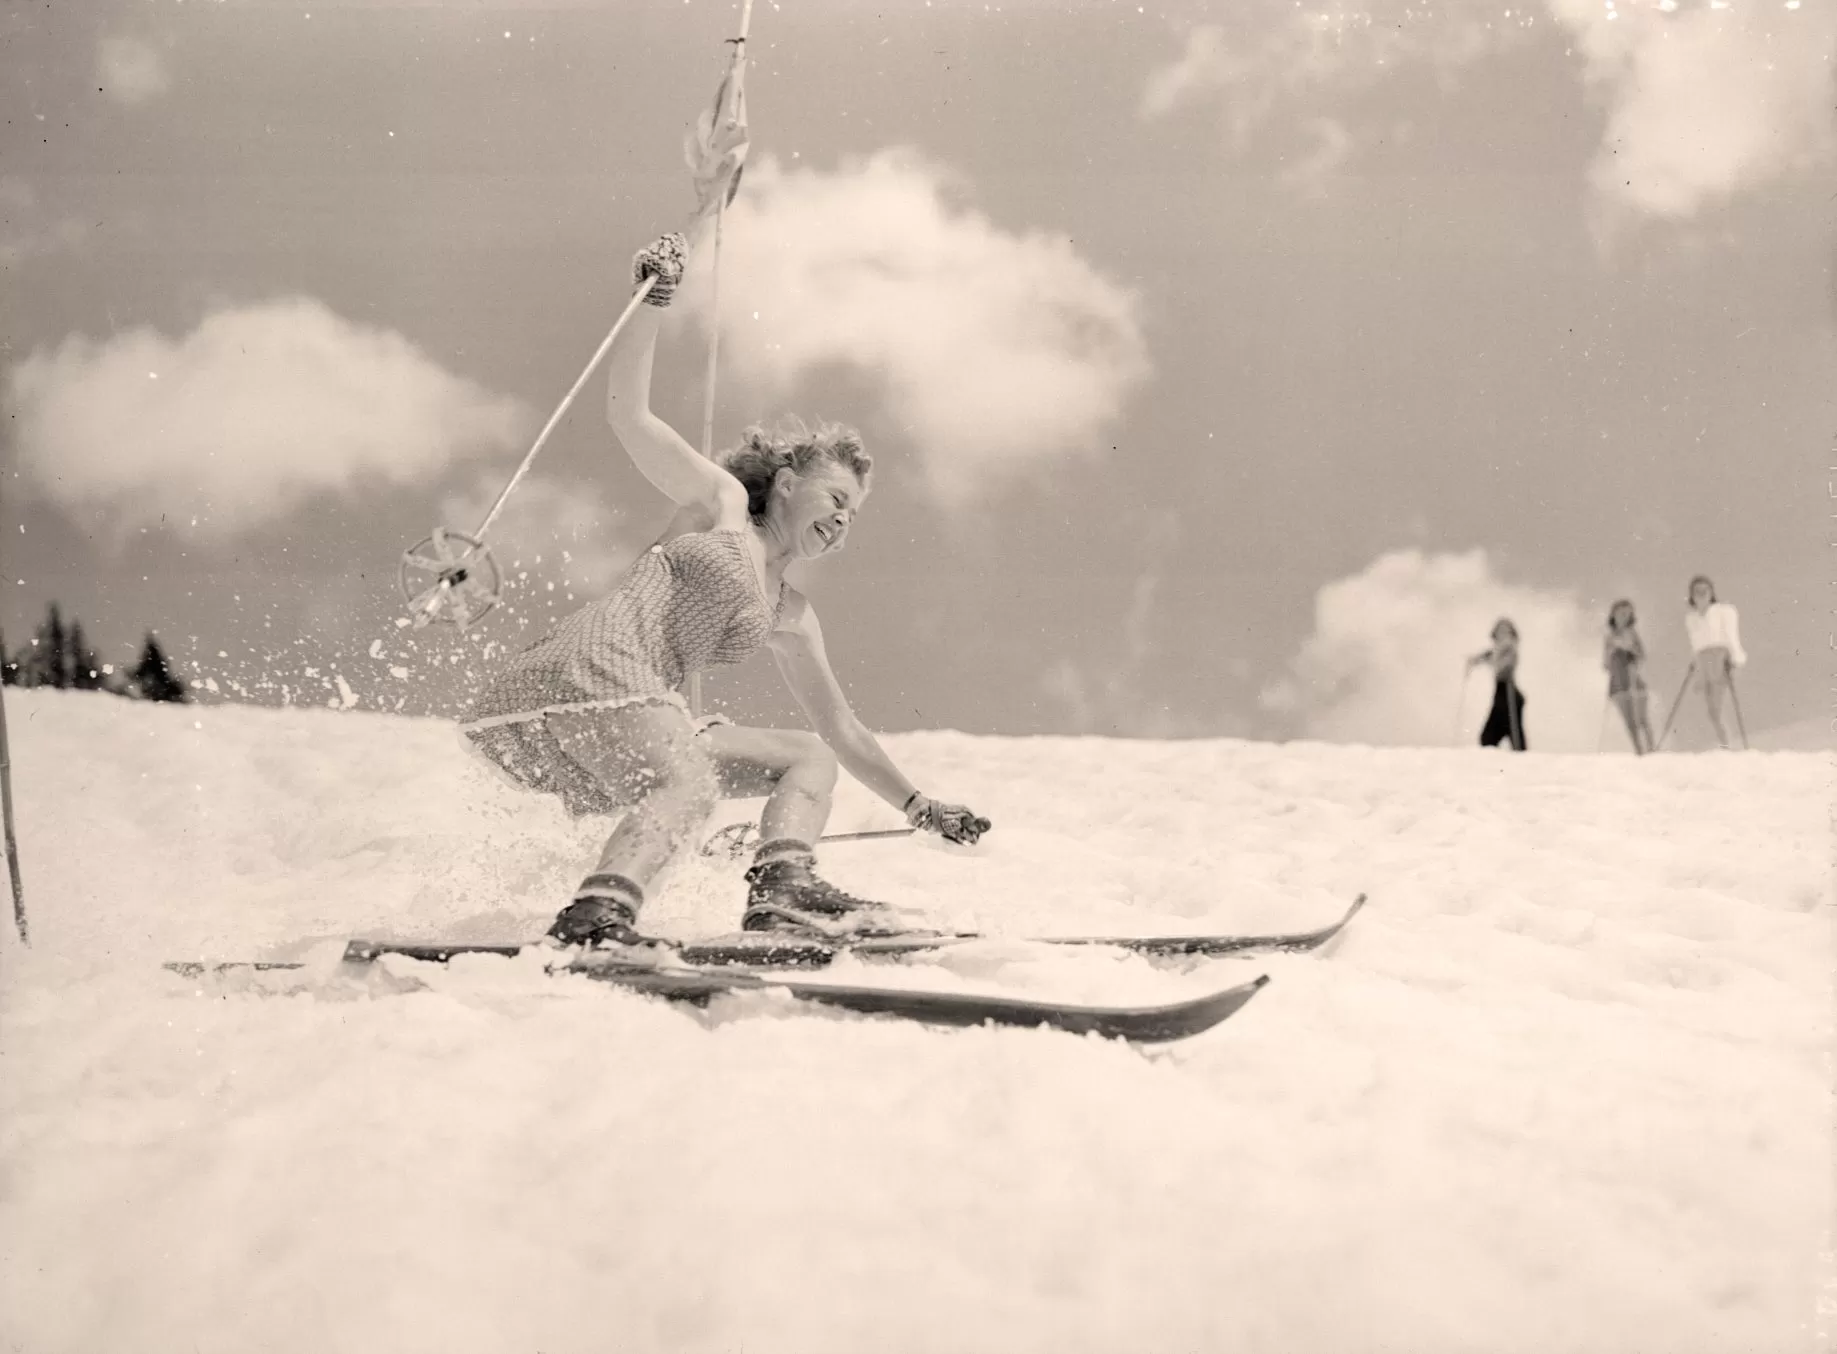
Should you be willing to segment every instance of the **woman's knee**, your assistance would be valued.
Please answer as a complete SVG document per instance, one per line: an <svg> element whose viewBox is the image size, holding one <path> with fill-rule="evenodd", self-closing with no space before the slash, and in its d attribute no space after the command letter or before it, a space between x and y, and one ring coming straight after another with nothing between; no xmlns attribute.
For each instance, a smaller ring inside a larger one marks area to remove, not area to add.
<svg viewBox="0 0 1837 1354"><path fill-rule="evenodd" d="M833 750L819 737L812 733L792 731L789 735L793 767L812 777L825 777L832 782L836 779L839 769L839 762Z"/></svg>
<svg viewBox="0 0 1837 1354"><path fill-rule="evenodd" d="M707 729L696 738L697 746L707 752L714 764L724 795L732 797L770 796L789 776L794 784L811 785L834 782L836 771L835 757L818 737L802 731L766 729L727 725Z"/></svg>
<svg viewBox="0 0 1837 1354"><path fill-rule="evenodd" d="M839 764L833 751L820 737L807 731L789 730L754 731L753 736L760 740L756 746L749 746L750 759L774 781L790 777L806 785L825 781L832 786L839 772Z"/></svg>
<svg viewBox="0 0 1837 1354"><path fill-rule="evenodd" d="M758 766L767 794L788 791L815 798L825 798L832 794L839 777L839 764L833 752L821 739L811 734L797 731L780 731L775 734L770 764Z"/></svg>

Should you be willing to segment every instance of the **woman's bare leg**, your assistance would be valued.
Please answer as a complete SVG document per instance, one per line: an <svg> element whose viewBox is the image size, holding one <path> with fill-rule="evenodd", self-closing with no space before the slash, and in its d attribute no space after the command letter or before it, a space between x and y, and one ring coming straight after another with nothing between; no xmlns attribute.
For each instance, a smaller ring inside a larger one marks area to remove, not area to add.
<svg viewBox="0 0 1837 1354"><path fill-rule="evenodd" d="M1650 753L1656 751L1656 742L1649 719L1649 697L1645 688L1639 687L1632 692L1632 703L1635 722L1643 737L1642 753ZM1636 745L1640 741L1636 738Z"/></svg>
<svg viewBox="0 0 1837 1354"><path fill-rule="evenodd" d="M811 733L714 725L700 735L725 796L736 798L767 796L760 829L762 841L794 840L814 845L829 819L838 772L837 760L827 745Z"/></svg>
<svg viewBox="0 0 1837 1354"><path fill-rule="evenodd" d="M645 703L591 711L549 714L548 723L563 751L630 807L602 848L596 872L623 876L641 888L647 888L699 830L715 804L719 789L713 766L683 712L673 705Z"/></svg>
<svg viewBox="0 0 1837 1354"><path fill-rule="evenodd" d="M1631 691L1621 691L1615 693L1612 698L1622 717L1630 738L1637 753L1643 755L1647 747L1642 743L1638 717L1635 706L1635 693Z"/></svg>
<svg viewBox="0 0 1837 1354"><path fill-rule="evenodd" d="M1724 724L1722 711L1723 697L1727 685L1725 673L1715 664L1705 663L1702 668L1703 686L1709 717L1721 747L1726 748L1730 746L1728 734Z"/></svg>
<svg viewBox="0 0 1837 1354"><path fill-rule="evenodd" d="M715 725L701 734L725 793L735 797L768 796L761 823L761 840L753 868L748 871L747 910L743 924L748 930L780 930L803 934L886 934L914 928L917 921L882 904L853 896L814 874L814 848L828 819L839 767L833 752L819 739L808 733Z"/></svg>

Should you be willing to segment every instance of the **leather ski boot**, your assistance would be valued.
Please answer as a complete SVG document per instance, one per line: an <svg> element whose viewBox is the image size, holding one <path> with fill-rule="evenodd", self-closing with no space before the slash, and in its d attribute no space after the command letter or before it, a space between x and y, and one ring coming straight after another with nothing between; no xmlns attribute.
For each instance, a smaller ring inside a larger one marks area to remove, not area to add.
<svg viewBox="0 0 1837 1354"><path fill-rule="evenodd" d="M900 911L885 904L856 897L815 875L813 853L806 843L785 839L764 844L745 876L749 885L742 929L751 932L773 932L824 939L850 939L901 934L913 929Z"/></svg>

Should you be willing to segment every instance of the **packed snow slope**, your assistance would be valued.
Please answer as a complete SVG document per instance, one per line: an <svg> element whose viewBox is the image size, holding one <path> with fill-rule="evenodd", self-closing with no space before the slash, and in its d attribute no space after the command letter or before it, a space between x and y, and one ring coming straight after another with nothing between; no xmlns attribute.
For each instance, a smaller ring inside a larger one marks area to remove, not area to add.
<svg viewBox="0 0 1837 1354"><path fill-rule="evenodd" d="M1581 757L1312 745L904 735L888 742L919 783L989 813L997 828L973 851L926 839L833 846L824 864L841 884L997 933L1304 929L1330 920L1362 889L1372 903L1327 952L1166 968L1112 954L994 945L863 977L1088 999L1168 997L1269 972L1274 980L1242 1013L1197 1040L1152 1050L1040 1031L943 1031L747 998L701 1013L503 960L393 968L388 984L279 995L229 992L162 973L162 959L323 952L325 936L500 938L538 934L604 831L489 778L441 723L350 712L149 706L86 693L7 692L33 947L0 950L0 1348L38 1354L715 1351L755 1354L1172 1351L1775 1354L1828 1349L1831 1188L1830 755L1810 753ZM649 922L683 936L729 930L741 903L740 866L696 860L667 883ZM833 827L886 826L896 816L847 785Z"/></svg>

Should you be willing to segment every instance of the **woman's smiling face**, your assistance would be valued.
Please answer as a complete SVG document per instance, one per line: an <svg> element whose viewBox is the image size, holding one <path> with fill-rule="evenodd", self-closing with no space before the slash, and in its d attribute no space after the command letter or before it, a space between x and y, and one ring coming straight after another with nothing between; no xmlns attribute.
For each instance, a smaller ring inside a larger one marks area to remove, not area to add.
<svg viewBox="0 0 1837 1354"><path fill-rule="evenodd" d="M841 550L854 518L869 493L852 470L828 460L813 466L802 475L782 470L774 486L773 511L784 538L789 541L796 558L811 559Z"/></svg>

